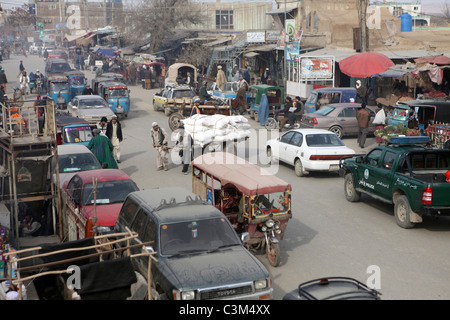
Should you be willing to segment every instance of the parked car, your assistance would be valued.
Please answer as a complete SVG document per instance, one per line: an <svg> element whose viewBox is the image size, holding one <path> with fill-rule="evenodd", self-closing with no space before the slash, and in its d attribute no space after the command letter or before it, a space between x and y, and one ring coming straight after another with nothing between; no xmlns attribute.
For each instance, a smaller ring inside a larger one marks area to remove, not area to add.
<svg viewBox="0 0 450 320"><path fill-rule="evenodd" d="M116 223L116 232L125 232L129 229L139 235L138 240L144 243L155 241L151 244L147 244L149 250L154 252L158 262L151 264L152 299L194 300L221 299L271 299L273 292L270 276L263 264L244 247L229 221L218 209L202 200L198 196L178 187L173 188L151 189L130 193L124 203ZM137 271L146 278L148 273L148 258L138 257L132 260ZM131 250L131 254L138 252Z"/></svg>
<svg viewBox="0 0 450 320"><path fill-rule="evenodd" d="M101 97L97 95L80 95L74 97L68 104L68 110L70 114L74 117L78 117L83 119L87 121L91 127L96 126L100 121L102 117L106 117L109 122L114 114L114 113L110 108L107 102Z"/></svg>
<svg viewBox="0 0 450 320"><path fill-rule="evenodd" d="M362 106L360 104L352 103L346 103L342 104L330 104L325 106L313 113L304 114L299 128L313 128L329 130L334 133L340 138L347 135L357 134L359 129L356 117L357 110ZM369 133L373 133L375 130L375 126L372 122L376 113L371 107L365 107L371 112L371 119L369 127Z"/></svg>
<svg viewBox="0 0 450 320"><path fill-rule="evenodd" d="M58 145L58 163L59 179L60 187L62 187L64 183L72 178L76 173L89 170L93 170L102 169L101 165L95 156L87 147L83 145L76 144L74 145ZM55 159L53 156L53 167L56 171ZM56 184L56 175L54 172L54 181Z"/></svg>
<svg viewBox="0 0 450 320"><path fill-rule="evenodd" d="M313 280L300 284L298 288L286 294L283 298L283 300L380 300L381 293L374 289L369 288L368 286L355 279L347 277L329 277L327 278L322 278Z"/></svg>
<svg viewBox="0 0 450 320"><path fill-rule="evenodd" d="M355 155L355 151L345 146L341 139L331 132L326 130L316 129L295 129L287 132L278 138L267 141L266 146L267 156L271 159L276 159L280 161L294 166L295 172L297 176L303 176L311 171L339 171L339 162L342 157Z"/></svg>
<svg viewBox="0 0 450 320"><path fill-rule="evenodd" d="M93 236L96 231L103 234L113 231L122 205L129 193L139 190L136 184L126 173L119 169L100 169L77 172L71 179L63 184L62 191L63 223L66 234L64 236L70 241L81 239ZM97 186L94 188L94 181Z"/></svg>
<svg viewBox="0 0 450 320"><path fill-rule="evenodd" d="M28 50L30 54L38 54L42 49L42 45L35 43L33 43L29 48L29 50Z"/></svg>
<svg viewBox="0 0 450 320"><path fill-rule="evenodd" d="M165 111L165 115L169 115L174 112L178 111L178 106L183 104L188 106L192 104L192 101L195 96L197 96L191 86L185 85L172 85L167 86L162 90L154 95L153 100L153 109L156 111Z"/></svg>

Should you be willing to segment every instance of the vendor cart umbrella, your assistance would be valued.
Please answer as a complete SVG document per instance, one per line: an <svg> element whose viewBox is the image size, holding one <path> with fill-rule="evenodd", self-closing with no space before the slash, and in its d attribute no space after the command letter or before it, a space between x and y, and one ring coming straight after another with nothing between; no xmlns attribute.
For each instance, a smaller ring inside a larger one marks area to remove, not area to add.
<svg viewBox="0 0 450 320"><path fill-rule="evenodd" d="M339 66L341 71L347 75L353 77L362 78L366 78L376 74L384 72L394 65L391 59L389 59L386 55L376 52L363 52L351 56L344 59L339 62Z"/></svg>

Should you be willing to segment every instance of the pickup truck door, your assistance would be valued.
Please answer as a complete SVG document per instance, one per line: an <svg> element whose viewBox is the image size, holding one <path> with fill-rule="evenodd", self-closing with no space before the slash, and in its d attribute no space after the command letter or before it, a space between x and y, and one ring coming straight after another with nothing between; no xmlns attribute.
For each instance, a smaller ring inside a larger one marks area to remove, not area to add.
<svg viewBox="0 0 450 320"><path fill-rule="evenodd" d="M387 187L383 184L385 184L385 178L383 178L384 172L379 170L381 170L380 165L382 161L383 150L381 149L375 148L368 153L361 164L357 167L358 175L356 183L357 188L359 188L371 194L378 196L382 196L383 192L381 190ZM380 187L380 183L382 184Z"/></svg>

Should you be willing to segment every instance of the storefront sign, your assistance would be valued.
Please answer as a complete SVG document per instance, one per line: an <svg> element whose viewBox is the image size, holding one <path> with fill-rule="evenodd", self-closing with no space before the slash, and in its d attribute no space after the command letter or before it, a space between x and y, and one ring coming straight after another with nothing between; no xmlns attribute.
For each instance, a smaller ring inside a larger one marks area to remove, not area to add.
<svg viewBox="0 0 450 320"><path fill-rule="evenodd" d="M300 71L301 75L300 78L304 80L313 79L333 79L334 73L334 58L331 57L327 58L322 58L302 57L300 60Z"/></svg>
<svg viewBox="0 0 450 320"><path fill-rule="evenodd" d="M265 32L247 32L247 42L256 42L260 43L263 42L264 44L266 36Z"/></svg>

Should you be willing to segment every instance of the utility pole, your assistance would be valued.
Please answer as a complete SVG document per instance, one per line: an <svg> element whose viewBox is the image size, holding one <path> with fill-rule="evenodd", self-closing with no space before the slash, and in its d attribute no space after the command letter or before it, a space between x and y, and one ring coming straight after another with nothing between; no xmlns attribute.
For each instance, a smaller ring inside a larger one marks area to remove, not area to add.
<svg viewBox="0 0 450 320"><path fill-rule="evenodd" d="M358 11L359 20L360 34L360 51L363 52L368 51L367 36L367 23L366 19L367 15L367 11L369 0L356 0L357 7Z"/></svg>

